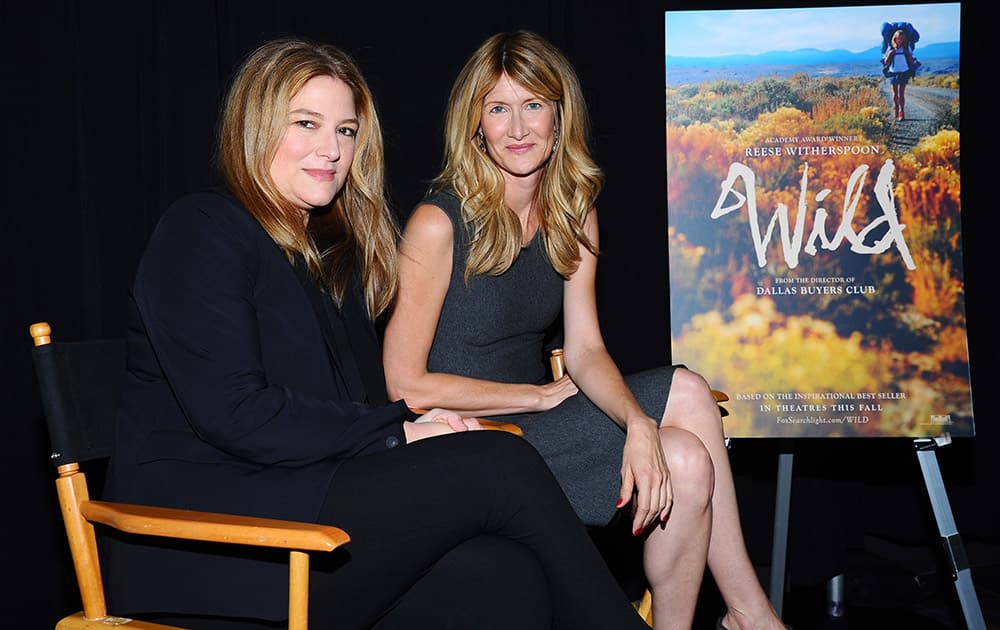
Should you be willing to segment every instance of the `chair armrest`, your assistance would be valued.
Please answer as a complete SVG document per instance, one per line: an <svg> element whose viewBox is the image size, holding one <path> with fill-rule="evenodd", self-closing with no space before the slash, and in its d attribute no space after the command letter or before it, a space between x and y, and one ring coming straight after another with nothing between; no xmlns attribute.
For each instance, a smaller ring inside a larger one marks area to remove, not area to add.
<svg viewBox="0 0 1000 630"><path fill-rule="evenodd" d="M475 418L485 430L499 430L514 434L519 436L523 436L523 430L518 426L514 424L499 421L480 418ZM410 411L419 415L427 414L430 410L410 407Z"/></svg>
<svg viewBox="0 0 1000 630"><path fill-rule="evenodd" d="M330 551L348 542L350 538L346 532L334 526L301 522L128 504L97 501L85 501L80 504L80 512L88 521L100 523L128 533L183 539L295 550Z"/></svg>
<svg viewBox="0 0 1000 630"><path fill-rule="evenodd" d="M489 430L496 430L508 432L519 436L523 436L523 430L518 426L514 424L493 420L477 418L478 421L483 428Z"/></svg>
<svg viewBox="0 0 1000 630"><path fill-rule="evenodd" d="M554 379L561 378L565 372L565 368L562 348L555 348L550 353L550 363ZM729 396L723 391L712 389L711 392L716 403L721 403L729 400Z"/></svg>

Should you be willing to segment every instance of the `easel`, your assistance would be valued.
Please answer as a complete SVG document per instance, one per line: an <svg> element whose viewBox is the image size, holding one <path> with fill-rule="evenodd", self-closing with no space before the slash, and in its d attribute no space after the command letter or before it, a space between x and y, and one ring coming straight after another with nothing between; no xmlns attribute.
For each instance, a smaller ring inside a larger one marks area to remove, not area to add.
<svg viewBox="0 0 1000 630"><path fill-rule="evenodd" d="M952 577L955 583L967 628L971 630L986 630L985 622L971 577L971 571L961 538L958 533L937 459L937 448L951 443L951 436L946 435L932 438L916 438L913 442L921 469ZM777 484L769 592L769 599L780 617L782 612L783 602L793 458L793 451L790 440L782 440L778 463Z"/></svg>
<svg viewBox="0 0 1000 630"><path fill-rule="evenodd" d="M929 495L939 532L967 625L970 630L985 630L985 622L971 577L971 571L966 553L957 529L938 464L936 452L937 448L949 444L952 439L947 434L943 437L914 439L914 444Z"/></svg>
<svg viewBox="0 0 1000 630"><path fill-rule="evenodd" d="M773 535L771 565L769 585L769 598L778 615L782 614L786 565L787 544L793 460L793 450L791 441L786 439L780 441L780 448L776 486L775 514Z"/></svg>

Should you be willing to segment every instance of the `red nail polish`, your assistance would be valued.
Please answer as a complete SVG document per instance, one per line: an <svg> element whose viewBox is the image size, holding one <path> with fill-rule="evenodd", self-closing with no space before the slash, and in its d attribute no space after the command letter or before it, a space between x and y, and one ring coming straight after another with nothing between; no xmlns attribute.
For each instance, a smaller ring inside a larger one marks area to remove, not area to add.
<svg viewBox="0 0 1000 630"><path fill-rule="evenodd" d="M634 536L638 537L639 536L643 533L643 528L641 527L639 528L637 528L634 532Z"/></svg>
<svg viewBox="0 0 1000 630"><path fill-rule="evenodd" d="M624 501L625 500L619 497L616 503L616 507L620 507L623 505Z"/></svg>
<svg viewBox="0 0 1000 630"><path fill-rule="evenodd" d="M668 516L666 515L665 515L661 517L661 523L665 523L667 520Z"/></svg>

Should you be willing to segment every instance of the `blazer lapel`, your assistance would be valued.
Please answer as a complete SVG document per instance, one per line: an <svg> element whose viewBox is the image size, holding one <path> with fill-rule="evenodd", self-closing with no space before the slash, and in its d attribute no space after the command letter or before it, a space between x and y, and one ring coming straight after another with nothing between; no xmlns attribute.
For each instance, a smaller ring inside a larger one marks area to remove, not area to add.
<svg viewBox="0 0 1000 630"><path fill-rule="evenodd" d="M312 306L325 342L329 355L341 382L350 400L357 402L363 402L367 400L366 392L341 314L337 310L331 298L324 294L325 289L322 288L301 259L296 257L292 266L301 285Z"/></svg>
<svg viewBox="0 0 1000 630"><path fill-rule="evenodd" d="M356 364L361 376L367 396L367 402L374 405L383 405L388 403L380 343L373 323L369 317L364 306L364 299L358 275L354 273L348 297L344 300L344 320L349 341L355 352Z"/></svg>

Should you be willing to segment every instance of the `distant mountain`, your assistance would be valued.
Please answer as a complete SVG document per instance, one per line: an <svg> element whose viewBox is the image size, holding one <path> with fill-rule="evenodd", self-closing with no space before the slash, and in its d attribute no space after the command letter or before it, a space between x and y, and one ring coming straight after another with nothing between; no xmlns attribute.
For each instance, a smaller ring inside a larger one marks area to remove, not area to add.
<svg viewBox="0 0 1000 630"><path fill-rule="evenodd" d="M840 49L824 51L810 48L791 51L776 51L750 55L730 55L718 57L686 57L667 55L666 60L668 67L681 67L688 66L707 67L766 64L771 65L819 64L834 63L850 63L876 61L882 57L881 46L879 45L858 53ZM959 59L959 42L947 42L949 43L931 44L923 47L918 44L914 51L915 56L921 59L933 59L938 58Z"/></svg>

